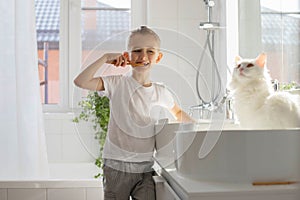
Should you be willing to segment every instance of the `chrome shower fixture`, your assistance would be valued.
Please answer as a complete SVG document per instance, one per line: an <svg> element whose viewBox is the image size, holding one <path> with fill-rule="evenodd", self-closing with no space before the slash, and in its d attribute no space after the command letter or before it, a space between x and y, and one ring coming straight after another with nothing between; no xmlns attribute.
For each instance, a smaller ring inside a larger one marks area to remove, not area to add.
<svg viewBox="0 0 300 200"><path fill-rule="evenodd" d="M214 29L218 29L219 27L219 23L215 22L212 21L212 9L215 5L215 2L212 0L203 0L207 8L207 18L208 18L206 22L200 22L199 28L202 29L209 30Z"/></svg>
<svg viewBox="0 0 300 200"><path fill-rule="evenodd" d="M199 110L200 118L204 119L208 117L202 117L205 115L209 117L208 118L212 116L212 112L216 112L218 111L222 113L222 108L225 104L227 100L227 94L222 98L223 93L224 95L224 89L222 85L222 80L217 62L215 58L215 33L220 27L218 22L212 22L212 10L215 5L215 1L211 0L204 0L205 5L207 8L207 16L208 18L206 22L200 22L199 28L206 31L206 40L203 51L202 51L198 65L196 77L196 91L200 101L200 104L190 107L190 113L193 113L194 110ZM211 86L211 90L209 99L204 99L200 91L199 86L200 70L202 66L203 62L204 55L207 50L211 60L211 65L212 69L211 74Z"/></svg>

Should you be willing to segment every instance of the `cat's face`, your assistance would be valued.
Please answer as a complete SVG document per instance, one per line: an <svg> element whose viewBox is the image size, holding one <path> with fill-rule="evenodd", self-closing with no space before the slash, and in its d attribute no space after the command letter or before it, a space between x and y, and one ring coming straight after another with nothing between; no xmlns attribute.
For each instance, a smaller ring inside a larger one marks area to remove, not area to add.
<svg viewBox="0 0 300 200"><path fill-rule="evenodd" d="M262 78L265 76L265 71L266 55L262 53L257 58L253 59L244 59L238 56L236 58L235 63L235 67L233 71L231 87L232 85L235 89L238 86L234 84L243 84L241 85L247 84L252 81L255 80Z"/></svg>

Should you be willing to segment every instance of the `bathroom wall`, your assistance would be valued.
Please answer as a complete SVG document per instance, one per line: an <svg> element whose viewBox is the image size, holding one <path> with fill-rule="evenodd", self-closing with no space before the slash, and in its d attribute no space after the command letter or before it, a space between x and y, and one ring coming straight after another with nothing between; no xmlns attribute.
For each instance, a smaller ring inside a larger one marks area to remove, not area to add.
<svg viewBox="0 0 300 200"><path fill-rule="evenodd" d="M147 20L146 22L149 26L157 29L162 41L162 45L164 56L159 66L154 68L153 78L164 82L176 93L180 105L187 111L191 105L195 105L199 102L195 89L196 69L200 60L201 54L203 52L207 34L207 32L198 28L200 23L208 21L207 10L203 1L199 0L189 0L185 1L179 0L148 0L148 7ZM227 75L226 70L227 56L225 47L226 43L226 32L225 28L226 18L226 1L215 1L216 5L213 8L213 14L212 21L220 23L221 28L215 31L214 50L215 56L222 79L222 83L225 84ZM212 75L215 72L211 65L212 61L208 53L207 47L201 67L201 80L206 79L208 86L211 87ZM216 91L216 87L213 91L207 89L204 82L199 82L200 92L206 99L210 99L210 92Z"/></svg>
<svg viewBox="0 0 300 200"><path fill-rule="evenodd" d="M162 45L164 57L159 65L153 69L152 79L158 81L166 83L174 93L179 104L187 111L191 105L195 105L199 103L195 88L195 84L196 68L205 43L206 35L206 31L198 29L199 23L207 21L207 11L202 0L166 0L162 1L158 0L132 0L135 4L137 15L141 15L141 11L144 16L140 18L136 17L133 21L133 28L142 24L147 24L151 27L157 30L162 40ZM94 159L97 155L99 146L93 136L94 132L89 125L84 123L74 124L72 121L74 114L70 113L45 113L45 128L46 140L48 151L48 160L53 163L70 162L94 162ZM217 30L215 36L215 54L216 60L219 66L223 81L226 79L226 52L225 48L226 40L225 28L226 20L225 15L226 5L226 1L216 1L216 5L213 9L213 21L220 22L222 29ZM207 60L208 56L206 53L201 73L209 82L211 75L211 60ZM200 92L207 97L207 91L204 86L200 86L203 92ZM148 5L148 10L143 11L145 5Z"/></svg>
<svg viewBox="0 0 300 200"><path fill-rule="evenodd" d="M82 162L94 162L94 157L98 156L98 152L99 146L97 142L94 138L94 132L91 125L87 123L81 122L78 124L72 121L76 114L70 113L44 113L45 124L45 128L46 142L48 153L48 158L49 162L53 163Z"/></svg>

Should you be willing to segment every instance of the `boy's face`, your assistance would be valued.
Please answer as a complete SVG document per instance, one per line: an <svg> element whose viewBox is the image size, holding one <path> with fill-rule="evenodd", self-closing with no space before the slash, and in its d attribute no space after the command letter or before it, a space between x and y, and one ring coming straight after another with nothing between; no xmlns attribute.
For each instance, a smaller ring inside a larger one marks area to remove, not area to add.
<svg viewBox="0 0 300 200"><path fill-rule="evenodd" d="M137 34L132 37L131 43L129 47L130 55L130 60L133 65L138 67L141 66L151 66L151 65L159 62L162 56L162 54L159 50L159 45L158 43L152 35L148 34L144 35L140 34Z"/></svg>

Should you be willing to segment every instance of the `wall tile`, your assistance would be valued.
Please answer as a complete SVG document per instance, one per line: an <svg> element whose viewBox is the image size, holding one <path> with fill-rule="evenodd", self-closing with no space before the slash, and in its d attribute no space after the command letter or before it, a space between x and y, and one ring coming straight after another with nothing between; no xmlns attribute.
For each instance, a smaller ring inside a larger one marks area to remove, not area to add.
<svg viewBox="0 0 300 200"><path fill-rule="evenodd" d="M191 40L194 40L199 43L203 43L203 45L206 38L206 32L203 30L199 29L200 20L194 19L189 19L187 20L181 19L179 20L178 21L178 31L183 33L187 35L187 36L191 38ZM183 44L181 45L187 46L187 44Z"/></svg>
<svg viewBox="0 0 300 200"><path fill-rule="evenodd" d="M94 138L94 131L92 127L91 123L82 122L75 124L71 121L75 116L68 114L54 114L53 115L48 114L45 118L45 124L48 124L45 128L48 159L51 162L90 162L94 160L88 153L84 148L80 141L79 136L81 137L83 142L93 154L96 158L99 153L99 146L97 142Z"/></svg>
<svg viewBox="0 0 300 200"><path fill-rule="evenodd" d="M48 189L47 192L47 200L86 200L86 192L84 188L64 188L62 189Z"/></svg>
<svg viewBox="0 0 300 200"><path fill-rule="evenodd" d="M94 179L94 176L98 174L98 173L103 171L95 165L94 162L86 163L88 162L84 162L82 163L51 163L50 168L50 177L56 179L78 179ZM90 185L85 185L86 184L77 180L74 184L76 183L81 184L80 186L84 185L87 187L90 187ZM77 186L71 185L67 185L63 186L63 184L67 184L66 183L61 183L63 187L73 188ZM100 184L99 187L101 186Z"/></svg>
<svg viewBox="0 0 300 200"><path fill-rule="evenodd" d="M178 28L177 20L175 19L164 19L166 18L160 19L156 19L150 18L148 23L149 23L150 28L151 27L157 27L166 29L177 30Z"/></svg>
<svg viewBox="0 0 300 200"><path fill-rule="evenodd" d="M83 140L81 142L78 136L74 134L75 135L63 135L62 138L62 159L67 162L90 162L95 159L93 158L92 158L84 147L84 144L88 149L89 147L84 143L83 142L82 144Z"/></svg>
<svg viewBox="0 0 300 200"><path fill-rule="evenodd" d="M75 127L76 129L76 124L71 120L73 119L66 119L62 120L62 133L63 135L70 134L74 134L76 130Z"/></svg>
<svg viewBox="0 0 300 200"><path fill-rule="evenodd" d="M192 75L196 74L200 60L201 54L202 54L204 49L200 46L196 47L182 47L179 51L179 53L181 57L178 62L179 62L179 65L178 70L179 70L185 75ZM208 60L209 58L206 52L203 53L205 53L202 60Z"/></svg>
<svg viewBox="0 0 300 200"><path fill-rule="evenodd" d="M56 119L45 119L45 131L46 135L55 134L61 134L62 130L62 121L58 118Z"/></svg>
<svg viewBox="0 0 300 200"><path fill-rule="evenodd" d="M152 80L158 82L162 82L168 86L168 88L169 88L176 93L176 89L177 90L179 86L177 81L180 77L180 75L176 69L177 68L172 68L172 66L159 66L155 68L153 68L152 77L153 75Z"/></svg>
<svg viewBox="0 0 300 200"><path fill-rule="evenodd" d="M78 123L73 123L72 126L74 127L75 131L72 133L80 133L78 134L83 135L87 134L90 135L94 135L93 124L92 122L81 121Z"/></svg>
<svg viewBox="0 0 300 200"><path fill-rule="evenodd" d="M0 200L7 200L7 189L0 189Z"/></svg>
<svg viewBox="0 0 300 200"><path fill-rule="evenodd" d="M104 199L103 188L87 188L86 190L87 194L87 199L85 200L102 200Z"/></svg>
<svg viewBox="0 0 300 200"><path fill-rule="evenodd" d="M178 40L178 31L175 29L171 29L161 28L156 30L155 30L160 37L161 41L161 48L162 50L173 51L177 51L177 50L179 47L177 40Z"/></svg>
<svg viewBox="0 0 300 200"><path fill-rule="evenodd" d="M60 135L46 135L46 143L47 147L48 161L51 162L57 162L62 161L62 136Z"/></svg>
<svg viewBox="0 0 300 200"><path fill-rule="evenodd" d="M149 19L177 19L178 10L177 1L171 0L163 0L165 1L157 0L152 0L147 2L149 2Z"/></svg>
<svg viewBox="0 0 300 200"><path fill-rule="evenodd" d="M187 104L189 109L190 106L197 105L198 99L197 94L195 90L195 76L187 76L186 75L185 80L179 80L180 87L177 94L180 100L180 105L183 109L184 106L185 108Z"/></svg>
<svg viewBox="0 0 300 200"><path fill-rule="evenodd" d="M79 137L80 135L80 139L81 143L82 141L81 145L83 143L88 150L88 152L92 154L92 156L96 158L97 157L99 156L99 152L100 146L98 140L97 140L93 137L95 136L94 133L89 135L85 134L78 135L78 139ZM85 150L84 148L85 152L87 152L86 148Z"/></svg>
<svg viewBox="0 0 300 200"><path fill-rule="evenodd" d="M8 189L8 200L46 200L46 189Z"/></svg>
<svg viewBox="0 0 300 200"><path fill-rule="evenodd" d="M206 20L207 18L207 14L206 7L203 1L195 0L188 0L184 1L178 0L178 18L181 19L199 19Z"/></svg>

